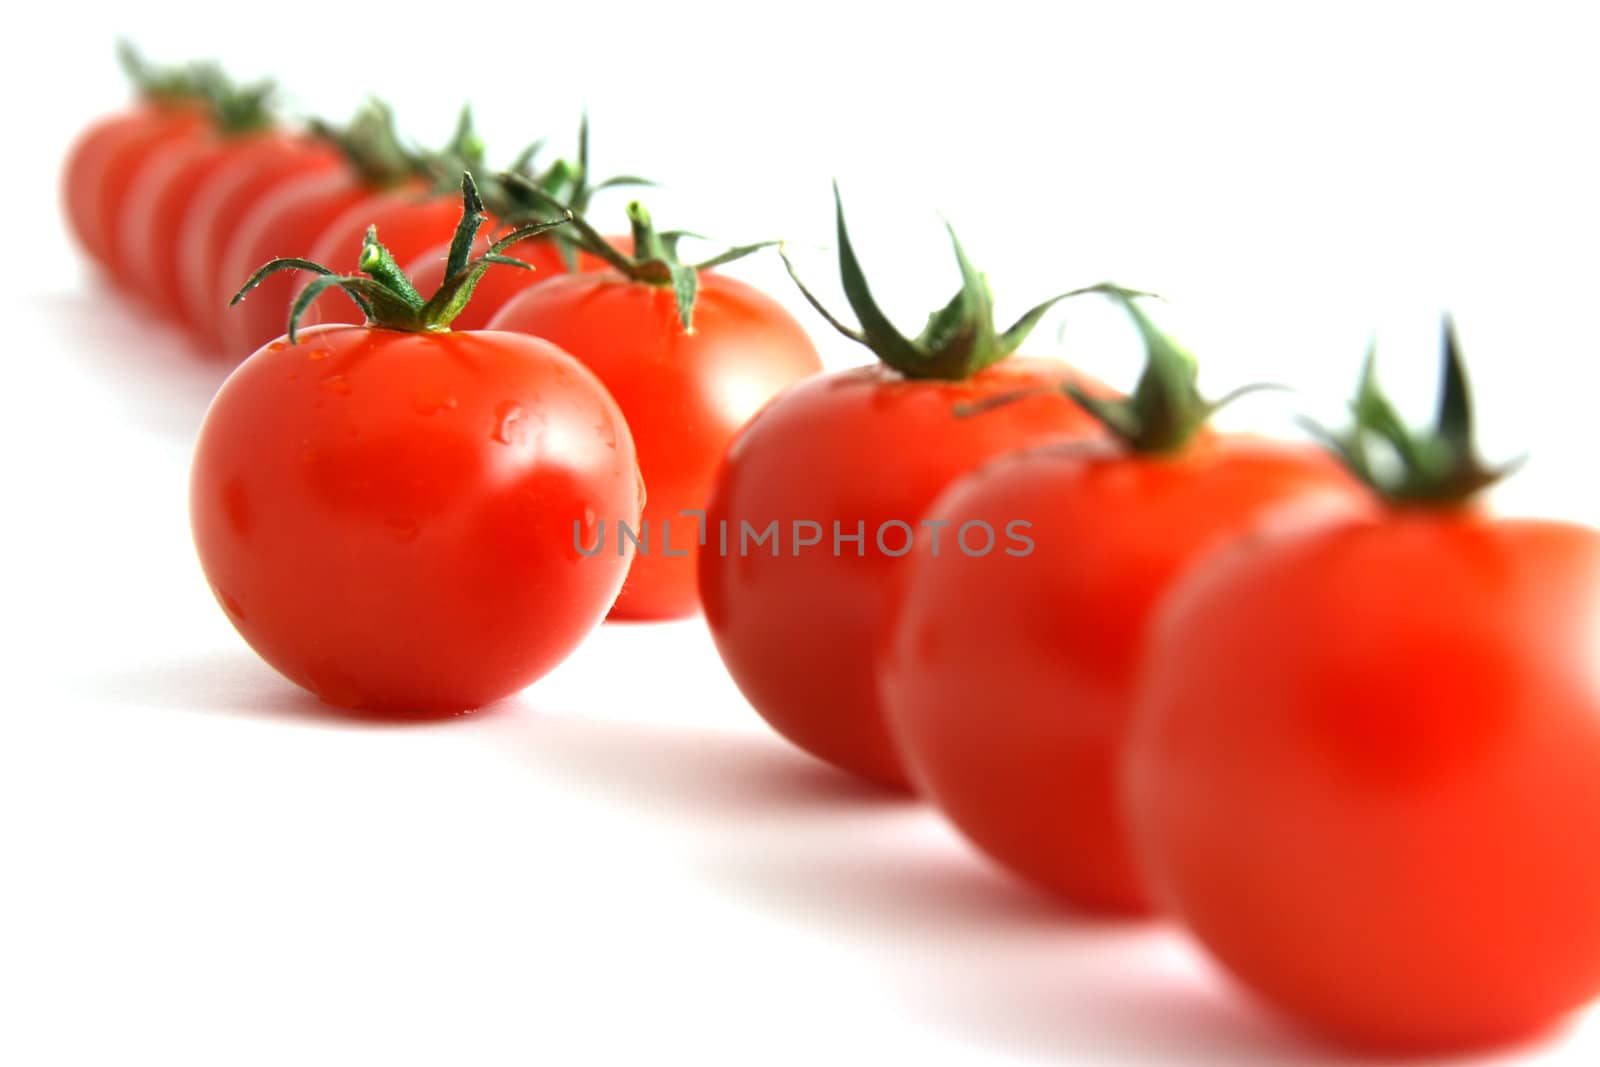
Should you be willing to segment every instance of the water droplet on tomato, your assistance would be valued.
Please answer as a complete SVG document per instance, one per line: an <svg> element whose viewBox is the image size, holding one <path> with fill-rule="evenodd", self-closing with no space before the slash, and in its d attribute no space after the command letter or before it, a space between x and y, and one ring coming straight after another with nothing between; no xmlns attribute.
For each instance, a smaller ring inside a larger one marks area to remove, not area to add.
<svg viewBox="0 0 1600 1067"><path fill-rule="evenodd" d="M329 358L332 354L330 350L322 348L311 349L307 354L309 359L315 361L320 361Z"/></svg>
<svg viewBox="0 0 1600 1067"><path fill-rule="evenodd" d="M323 385L328 390L341 395L348 395L351 391L351 387L347 378L342 375L334 375L324 380Z"/></svg>
<svg viewBox="0 0 1600 1067"><path fill-rule="evenodd" d="M525 413L520 404L512 401L505 401L496 406L496 425L492 436L495 441L504 444L516 444L523 438Z"/></svg>
<svg viewBox="0 0 1600 1067"><path fill-rule="evenodd" d="M283 351L288 345L282 341L275 341L270 343L266 346L266 350L270 353L275 353Z"/></svg>

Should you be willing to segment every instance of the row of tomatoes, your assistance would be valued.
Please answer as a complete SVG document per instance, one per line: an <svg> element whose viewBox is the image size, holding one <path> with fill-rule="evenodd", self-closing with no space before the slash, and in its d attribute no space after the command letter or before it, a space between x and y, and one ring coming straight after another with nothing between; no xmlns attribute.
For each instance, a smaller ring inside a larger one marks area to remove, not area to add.
<svg viewBox="0 0 1600 1067"><path fill-rule="evenodd" d="M226 297L263 260L312 255L278 262L242 303L256 346L215 399L196 446L192 502L196 543L210 584L236 627L271 664L333 705L380 713L458 712L515 692L557 664L604 616L671 617L702 607L722 658L754 708L793 743L848 772L927 795L976 846L1021 877L1087 911L1177 916L1240 981L1302 1022L1343 1040L1403 1051L1463 1047L1517 1038L1561 1019L1600 986L1600 700L1592 661L1600 538L1567 523L1496 520L1472 502L1500 474L1476 454L1464 371L1448 328L1437 424L1409 429L1366 373L1351 428L1317 449L1212 431L1194 357L1148 318L1139 294L1108 285L1085 291L1123 306L1146 346L1146 368L1126 396L1055 362L1013 355L1053 299L1001 330L987 286L956 245L963 286L914 338L899 333L875 304L839 212L840 278L858 325L850 326L801 288L827 322L875 353L874 365L823 376L805 331L767 297L679 254L635 204L628 239L606 242L588 222L584 168L506 175L446 198L440 177L481 163L467 139L427 159L343 143L404 162L401 183L381 189L305 135L226 130L195 94L167 94L91 131L68 165L68 206L84 246L127 286L210 337L230 336ZM325 215L280 206L338 184L361 193Z"/></svg>

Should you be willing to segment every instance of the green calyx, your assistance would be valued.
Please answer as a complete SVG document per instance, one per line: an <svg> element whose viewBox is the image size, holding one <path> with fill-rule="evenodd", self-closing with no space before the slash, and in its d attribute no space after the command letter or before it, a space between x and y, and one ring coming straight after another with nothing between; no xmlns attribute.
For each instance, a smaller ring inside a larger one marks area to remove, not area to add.
<svg viewBox="0 0 1600 1067"><path fill-rule="evenodd" d="M672 288L680 321L686 332L693 332L693 312L699 284L699 273L744 257L758 250L780 244L772 240L732 247L714 257L690 264L682 261L678 247L684 237L706 240L702 235L683 230L659 231L655 229L652 218L640 202L631 202L626 209L632 232L633 250L630 254L612 244L579 213L516 173L505 173L500 179L520 189L520 194L554 209L568 212L573 228L560 234L557 239L570 243L574 248L597 256L622 275L638 283Z"/></svg>
<svg viewBox="0 0 1600 1067"><path fill-rule="evenodd" d="M527 147L506 174L487 183L483 191L489 208L500 221L513 225L531 217L537 217L556 207L578 216L587 215L592 196L607 189L630 186L656 186L655 182L631 174L591 181L589 161L589 119L585 114L580 118L575 159L558 158L543 168L535 167L535 162L544 145L542 139ZM567 270L576 271L579 246L575 239L561 239L559 245ZM561 234L576 233L575 229Z"/></svg>
<svg viewBox="0 0 1600 1067"><path fill-rule="evenodd" d="M1391 503L1449 506L1466 503L1479 492L1507 476L1520 465L1521 459L1497 467L1488 465L1479 454L1475 440L1473 411L1469 386L1452 319L1447 314L1442 325L1440 394L1433 426L1415 430L1407 427L1376 381L1376 345L1369 346L1358 390L1350 405L1354 422L1343 434L1308 421L1303 423L1361 481ZM1384 449L1375 454L1371 444L1380 442Z"/></svg>
<svg viewBox="0 0 1600 1067"><path fill-rule="evenodd" d="M116 46L117 59L125 74L141 97L159 102L172 103L207 99L213 85L225 78L216 64L198 62L172 66L158 66L151 64L133 44L125 39L119 39Z"/></svg>
<svg viewBox="0 0 1600 1067"><path fill-rule="evenodd" d="M1052 305L1072 294L1063 293L1034 306L1006 331L997 330L994 318L993 296L986 279L968 259L952 227L947 226L961 275L962 286L951 300L930 316L922 332L912 339L900 333L876 303L850 241L837 182L834 186L841 281L847 300L859 323L859 328L851 328L834 316L804 284L786 254L783 258L786 269L806 300L838 332L870 349L880 361L910 379L963 380L1013 354Z"/></svg>
<svg viewBox="0 0 1600 1067"><path fill-rule="evenodd" d="M347 125L339 127L319 119L310 120L309 129L313 136L334 146L365 185L374 188L388 188L416 178L434 179L434 175L425 155L405 145L397 132L392 111L384 101L373 98L361 106Z"/></svg>
<svg viewBox="0 0 1600 1067"><path fill-rule="evenodd" d="M1180 452L1216 411L1247 393L1280 387L1264 383L1245 386L1215 401L1206 399L1198 389L1198 362L1192 354L1154 324L1137 301L1154 294L1131 290L1106 282L1070 295L1101 294L1118 303L1128 313L1145 347L1145 363L1133 391L1125 397L1094 396L1072 381L1061 388L1128 450L1149 454Z"/></svg>
<svg viewBox="0 0 1600 1067"><path fill-rule="evenodd" d="M277 122L272 107L277 88L271 81L263 81L242 85L236 84L214 63L198 62L172 67L152 66L129 41L119 40L117 50L119 63L139 93L146 98L163 102L198 101L204 105L219 133L225 136L239 135L269 128Z"/></svg>
<svg viewBox="0 0 1600 1067"><path fill-rule="evenodd" d="M580 118L574 159L559 158L542 168L536 168L534 164L545 143L542 139L527 147L508 171L520 180L516 182L502 182L485 189L486 200L499 217L513 221L524 215L547 210L555 202L577 214L587 214L593 195L607 189L626 186L656 186L656 182L634 175L620 175L606 178L597 182L591 179L589 159L590 132L587 114ZM503 203L496 203L496 196L503 198Z"/></svg>
<svg viewBox="0 0 1600 1067"><path fill-rule="evenodd" d="M532 270L532 265L503 254L505 249L526 238L567 223L567 218L527 223L494 242L482 256L471 256L472 244L486 218L484 204L469 172L461 173L463 213L452 240L443 281L434 295L424 300L379 239L374 225L367 230L358 266L365 275L339 275L321 264L298 258L274 259L254 272L229 303L238 304L263 279L281 270L306 270L318 275L296 298L289 312L287 338L295 344L300 317L323 292L334 288L346 294L363 311L370 326L412 332L445 332L469 301L478 281L492 264Z"/></svg>
<svg viewBox="0 0 1600 1067"><path fill-rule="evenodd" d="M433 176L436 191L442 195L457 185L457 175L486 170L486 148L482 137L478 134L470 105L464 105L458 117L457 124L448 143L441 150L422 154L424 171Z"/></svg>

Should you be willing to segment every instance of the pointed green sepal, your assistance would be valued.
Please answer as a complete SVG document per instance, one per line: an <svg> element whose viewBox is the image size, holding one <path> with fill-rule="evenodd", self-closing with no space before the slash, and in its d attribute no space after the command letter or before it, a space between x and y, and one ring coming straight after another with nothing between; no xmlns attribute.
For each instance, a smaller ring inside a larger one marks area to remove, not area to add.
<svg viewBox="0 0 1600 1067"><path fill-rule="evenodd" d="M946 223L961 278L961 287L946 304L930 315L923 330L915 337L906 337L893 324L874 298L850 238L839 190L835 182L836 231L841 286L859 326L850 327L828 309L801 280L791 261L784 255L784 265L807 302L839 333L869 348L880 361L911 379L963 380L1013 354L1052 305L1080 291L1059 294L1033 307L1003 333L995 325L993 296L985 276L970 262L954 230Z"/></svg>
<svg viewBox="0 0 1600 1067"><path fill-rule="evenodd" d="M434 174L429 156L408 147L398 135L392 111L386 103L374 97L365 102L345 126L340 127L320 119L310 120L309 131L312 136L334 146L364 185L374 188L389 188L410 179L432 179Z"/></svg>
<svg viewBox="0 0 1600 1067"><path fill-rule="evenodd" d="M685 332L692 332L694 304L698 294L700 272L741 258L780 242L768 241L732 247L708 260L693 264L682 263L677 245L682 238L708 239L687 230L658 231L648 210L637 200L625 208L631 231L632 253L625 252L610 242L578 211L524 176L508 172L498 177L503 184L518 189L519 195L550 210L564 211L572 225L558 236L572 252L585 251L601 259L620 274L635 282L672 288L679 318ZM576 264L569 260L569 268Z"/></svg>
<svg viewBox="0 0 1600 1067"><path fill-rule="evenodd" d="M503 254L505 249L526 238L568 223L567 218L525 224L490 245L484 256L470 257L470 250L484 219L482 198L469 172L461 173L463 211L453 239L445 278L433 296L425 301L381 241L374 225L365 234L358 265L365 275L340 276L327 267L308 260L288 258L272 260L252 274L229 304L238 304L263 278L282 270L304 270L318 275L299 294L290 307L287 335L291 342L297 341L299 320L318 297L333 288L343 292L362 309L370 326L414 332L444 332L466 306L480 278L490 265L507 265L532 270L532 265Z"/></svg>
<svg viewBox="0 0 1600 1067"><path fill-rule="evenodd" d="M1452 318L1446 314L1442 326L1439 404L1432 427L1414 430L1406 424L1377 381L1375 344L1369 345L1355 399L1350 404L1353 424L1341 433L1306 419L1302 424L1361 481L1386 500L1396 504L1455 505L1464 503L1519 468L1522 458L1495 467L1482 459L1476 444L1470 389Z"/></svg>

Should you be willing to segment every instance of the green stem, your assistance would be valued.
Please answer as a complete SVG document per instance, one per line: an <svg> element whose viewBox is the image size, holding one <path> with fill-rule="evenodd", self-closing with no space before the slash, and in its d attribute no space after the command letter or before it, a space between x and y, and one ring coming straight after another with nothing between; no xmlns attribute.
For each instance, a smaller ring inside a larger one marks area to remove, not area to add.
<svg viewBox="0 0 1600 1067"><path fill-rule="evenodd" d="M1439 405L1432 425L1415 431L1408 427L1377 382L1375 345L1369 346L1356 396L1351 405L1353 425L1342 434L1305 419L1301 423L1361 481L1384 499L1395 504L1453 507L1468 504L1483 490L1506 477L1521 465L1522 458L1494 467L1482 459L1476 443L1471 393L1453 321L1447 314L1442 325ZM1388 464L1374 460L1372 445L1385 446L1397 462Z"/></svg>
<svg viewBox="0 0 1600 1067"><path fill-rule="evenodd" d="M463 171L461 181L463 212L453 238L445 278L433 296L425 301L379 238L376 226L368 227L357 266L366 276L341 276L321 264L298 258L276 258L254 272L230 302L237 304L266 277L283 270L304 270L318 275L302 290L290 308L286 337L294 344L298 341L298 322L316 299L333 288L344 293L361 308L370 326L414 332L444 332L467 305L479 279L491 264L533 269L531 265L502 253L517 242L567 223L568 218L525 224L489 246L485 255L470 258L470 249L485 218L482 199L470 173Z"/></svg>

